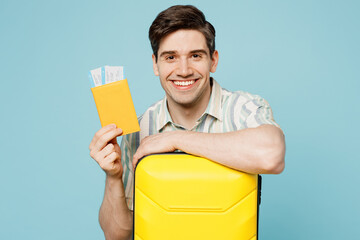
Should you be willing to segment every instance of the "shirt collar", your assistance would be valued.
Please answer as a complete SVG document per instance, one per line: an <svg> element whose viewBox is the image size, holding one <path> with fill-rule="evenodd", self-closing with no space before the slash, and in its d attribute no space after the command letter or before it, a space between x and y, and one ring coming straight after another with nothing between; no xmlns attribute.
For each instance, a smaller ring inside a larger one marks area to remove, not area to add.
<svg viewBox="0 0 360 240"><path fill-rule="evenodd" d="M165 96L161 102L161 106L159 112L159 123L157 127L157 131L160 132L160 130L164 128L168 123L172 123L172 120L169 112L167 106L167 99L165 94Z"/></svg>
<svg viewBox="0 0 360 240"><path fill-rule="evenodd" d="M205 111L199 119L203 119L204 115L209 115L221 121L222 121L222 117L221 92L221 87L212 77L211 79L212 87L211 94L208 105ZM167 124L172 123L174 124L169 113L167 105L167 100L166 96L162 99L159 114L159 123L157 127L158 132L166 126Z"/></svg>
<svg viewBox="0 0 360 240"><path fill-rule="evenodd" d="M222 107L221 100L222 96L221 91L222 90L220 85L212 78L211 77L212 85L212 90L209 102L206 110L205 111L203 115L207 114L213 116L213 117L218 119L218 120L222 121Z"/></svg>

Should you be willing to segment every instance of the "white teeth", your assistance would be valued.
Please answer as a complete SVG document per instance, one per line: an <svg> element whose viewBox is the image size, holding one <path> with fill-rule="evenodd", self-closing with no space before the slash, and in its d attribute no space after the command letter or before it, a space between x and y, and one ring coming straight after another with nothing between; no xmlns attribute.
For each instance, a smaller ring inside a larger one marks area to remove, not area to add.
<svg viewBox="0 0 360 240"><path fill-rule="evenodd" d="M175 85L180 86L188 86L196 82L193 80L189 80L191 81L173 81Z"/></svg>

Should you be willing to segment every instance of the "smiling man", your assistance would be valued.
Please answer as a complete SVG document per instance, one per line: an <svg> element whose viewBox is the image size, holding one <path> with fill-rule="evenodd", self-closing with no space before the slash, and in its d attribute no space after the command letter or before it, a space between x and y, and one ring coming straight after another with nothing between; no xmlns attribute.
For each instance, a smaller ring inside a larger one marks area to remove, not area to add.
<svg viewBox="0 0 360 240"><path fill-rule="evenodd" d="M95 135L90 144L90 155L95 159L106 174L105 192L99 215L100 224L107 239L130 239L133 227L133 169L140 158L146 155L154 153L171 152L177 150L204 157L229 167L246 172L260 174L277 174L282 172L284 168L285 145L283 132L273 118L270 106L262 97L241 91L231 92L223 89L209 74L216 71L219 55L215 48L215 29L205 18L202 12L193 6L173 6L160 13L150 27L149 36L153 52L153 67L155 75L159 76L161 84L165 92L165 97L150 107L138 120L142 131L124 136L120 147L115 139L122 134L121 126L108 125L99 130Z"/></svg>
<svg viewBox="0 0 360 240"><path fill-rule="evenodd" d="M217 50L211 53L207 47L205 38L203 34L197 30L178 30L164 37L161 42L158 52L153 54L153 66L155 74L160 77L161 84L166 93L168 110L173 121L182 125L187 129L191 129L196 121L204 112L209 102L211 93L210 76L210 72L215 72L218 60L218 55Z"/></svg>

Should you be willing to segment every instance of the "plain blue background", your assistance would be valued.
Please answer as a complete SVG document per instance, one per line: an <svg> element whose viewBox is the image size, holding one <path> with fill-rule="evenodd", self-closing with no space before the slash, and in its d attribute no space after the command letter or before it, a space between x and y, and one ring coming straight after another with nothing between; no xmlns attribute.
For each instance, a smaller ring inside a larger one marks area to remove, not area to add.
<svg viewBox="0 0 360 240"><path fill-rule="evenodd" d="M104 173L89 156L88 145L100 125L87 76L89 70L104 65L124 65L138 115L164 95L158 79L152 72L151 50L147 35L150 24L159 12L174 4L193 4L201 9L217 30L216 44L220 54L220 61L217 72L213 76L228 90L242 90L261 95L270 102L276 120L284 129L287 144L286 169L281 175L264 175L263 194L260 216L260 239L288 240L307 239L355 239L358 233L360 210L359 171L360 165L359 116L360 19L359 15L360 5L358 1L323 0L283 1L228 0L216 1L43 1L0 1L0 54L1 82L0 91L1 117L0 160L0 239L104 239L97 219L104 188Z"/></svg>

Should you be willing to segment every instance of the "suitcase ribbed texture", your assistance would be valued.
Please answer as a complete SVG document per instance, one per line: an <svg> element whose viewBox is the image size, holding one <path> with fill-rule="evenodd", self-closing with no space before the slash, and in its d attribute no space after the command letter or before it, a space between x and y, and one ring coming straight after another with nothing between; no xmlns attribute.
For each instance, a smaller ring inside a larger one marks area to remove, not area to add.
<svg viewBox="0 0 360 240"><path fill-rule="evenodd" d="M197 240L201 239L212 240L224 239L229 240L255 240L257 232L257 194L258 176L237 171L203 158L185 154L159 154L145 157L141 160L136 168L135 175L134 208L134 240Z"/></svg>

